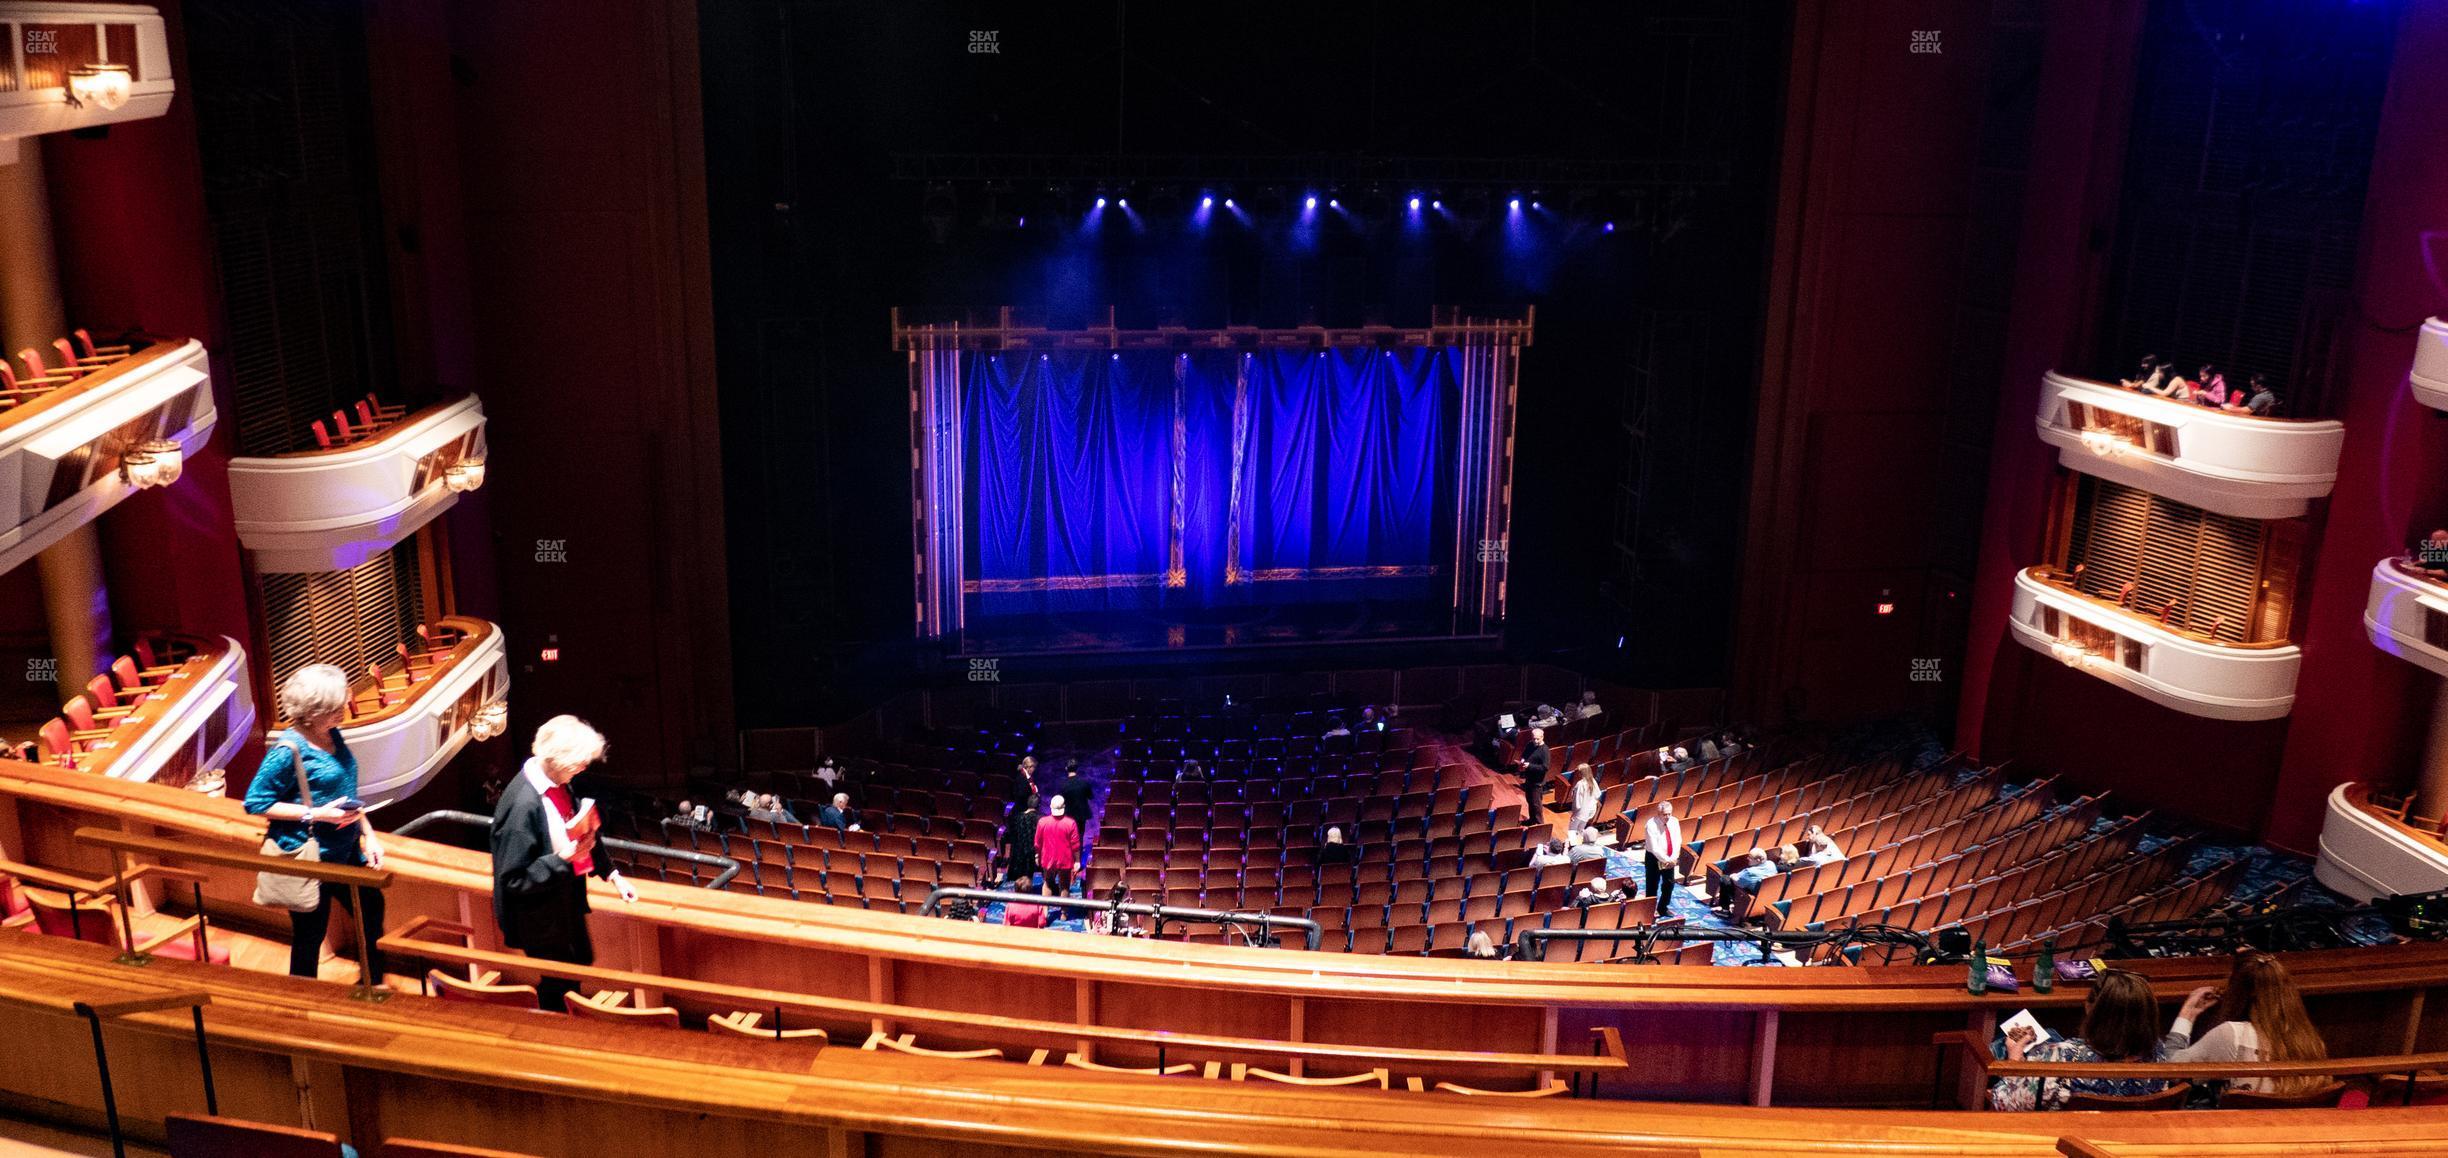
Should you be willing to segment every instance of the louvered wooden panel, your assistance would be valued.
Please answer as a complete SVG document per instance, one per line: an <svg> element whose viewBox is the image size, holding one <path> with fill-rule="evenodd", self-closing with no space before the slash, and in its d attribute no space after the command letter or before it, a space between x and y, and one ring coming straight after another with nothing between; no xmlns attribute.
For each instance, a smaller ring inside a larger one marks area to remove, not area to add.
<svg viewBox="0 0 2448 1158"><path fill-rule="evenodd" d="M2079 587L2087 593L2113 602L2124 583L2134 582L2138 590L2129 605L2136 612L2155 617L2172 603L2166 619L2173 626L2230 641L2281 639L2288 629L2295 567L2292 557L2274 561L2286 572L2280 610L2262 610L2261 583L2266 525L2258 521L2214 514L2118 484L2086 477L2079 484L2067 565L2083 564Z"/></svg>
<svg viewBox="0 0 2448 1158"><path fill-rule="evenodd" d="M395 661L394 648L413 632L418 573L413 539L349 571L305 574L286 573L261 575L273 685L276 689L295 670L318 661L336 663L349 672L353 682L364 684L367 665Z"/></svg>

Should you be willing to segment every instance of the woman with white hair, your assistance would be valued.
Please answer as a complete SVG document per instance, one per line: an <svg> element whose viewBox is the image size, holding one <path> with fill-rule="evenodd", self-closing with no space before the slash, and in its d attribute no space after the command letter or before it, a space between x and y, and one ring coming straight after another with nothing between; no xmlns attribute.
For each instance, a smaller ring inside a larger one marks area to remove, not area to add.
<svg viewBox="0 0 2448 1158"><path fill-rule="evenodd" d="M592 800L576 801L567 786L574 777L604 756L605 737L576 716L560 715L545 722L535 734L531 757L503 791L491 827L494 870L493 908L505 944L539 958L587 966L595 959L587 926L589 874L606 878L624 902L635 901L634 889L594 848L601 821ZM564 999L578 987L574 982L546 977L538 985L539 1006L554 1011L565 1010Z"/></svg>
<svg viewBox="0 0 2448 1158"><path fill-rule="evenodd" d="M279 711L290 726L274 733L244 799L247 813L269 817L268 836L284 854L295 854L312 835L320 862L381 868L383 851L357 800L358 764L339 731L349 710L350 688L346 671L333 664L311 664L285 678L277 696ZM382 935L385 914L382 892L321 883L313 909L291 912L290 975L316 977L334 901L351 909L363 925L374 977L385 974L380 957L371 947Z"/></svg>

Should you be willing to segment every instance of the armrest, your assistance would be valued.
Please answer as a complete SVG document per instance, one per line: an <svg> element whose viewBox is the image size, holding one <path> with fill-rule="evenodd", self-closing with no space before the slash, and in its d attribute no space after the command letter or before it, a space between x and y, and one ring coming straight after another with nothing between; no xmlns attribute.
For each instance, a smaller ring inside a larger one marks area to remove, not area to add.
<svg viewBox="0 0 2448 1158"><path fill-rule="evenodd" d="M191 916L160 935L142 941L131 947L133 951L141 953L151 953L161 946L184 936L192 936L201 924L201 916Z"/></svg>
<svg viewBox="0 0 2448 1158"><path fill-rule="evenodd" d="M1595 1044L1601 1055L1620 1061L1625 1060L1626 1055L1619 1029L1613 1026L1596 1026L1591 1029Z"/></svg>

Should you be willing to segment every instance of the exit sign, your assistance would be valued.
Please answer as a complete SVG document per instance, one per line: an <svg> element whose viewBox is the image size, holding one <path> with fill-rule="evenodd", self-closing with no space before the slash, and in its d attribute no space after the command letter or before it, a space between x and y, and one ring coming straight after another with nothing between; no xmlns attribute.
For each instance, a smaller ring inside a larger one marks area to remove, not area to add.
<svg viewBox="0 0 2448 1158"><path fill-rule="evenodd" d="M541 648L539 657L542 662L557 662L560 657L560 650L557 646Z"/></svg>
<svg viewBox="0 0 2448 1158"><path fill-rule="evenodd" d="M1874 605L1875 613L1881 616L1891 615L1894 611L1896 605L1892 602L1881 601Z"/></svg>

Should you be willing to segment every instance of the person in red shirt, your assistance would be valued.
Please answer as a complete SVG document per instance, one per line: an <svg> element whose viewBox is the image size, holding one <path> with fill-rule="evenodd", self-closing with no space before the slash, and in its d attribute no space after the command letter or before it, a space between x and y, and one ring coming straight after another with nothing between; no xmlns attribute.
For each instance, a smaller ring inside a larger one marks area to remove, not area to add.
<svg viewBox="0 0 2448 1158"><path fill-rule="evenodd" d="M1080 833L1077 821L1066 814L1066 799L1058 794L1051 799L1048 814L1038 820L1035 835L1038 863L1049 892L1058 895L1068 895L1079 858Z"/></svg>
<svg viewBox="0 0 2448 1158"><path fill-rule="evenodd" d="M1007 927L1046 928L1049 921L1049 908L1043 905L1014 902L1006 902L1004 909L1004 923ZM1052 891L1051 881L1040 884L1040 890L1051 895Z"/></svg>

